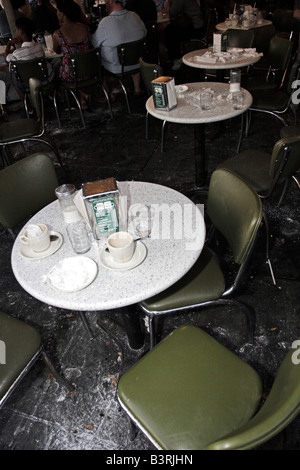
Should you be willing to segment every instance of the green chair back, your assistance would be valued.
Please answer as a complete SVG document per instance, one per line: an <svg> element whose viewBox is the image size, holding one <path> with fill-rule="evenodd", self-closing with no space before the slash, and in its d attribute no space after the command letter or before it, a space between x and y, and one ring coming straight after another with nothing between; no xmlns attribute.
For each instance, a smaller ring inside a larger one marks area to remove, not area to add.
<svg viewBox="0 0 300 470"><path fill-rule="evenodd" d="M228 38L228 46L231 47L250 48L253 46L254 38L254 31L252 30L243 30L233 29L229 29L227 30Z"/></svg>
<svg viewBox="0 0 300 470"><path fill-rule="evenodd" d="M99 50L95 48L84 52L72 54L68 57L68 63L73 73L75 81L75 85L82 87L91 85L95 83L100 80L102 76L101 71L101 62Z"/></svg>
<svg viewBox="0 0 300 470"><path fill-rule="evenodd" d="M236 263L240 265L245 261L250 253L258 231L262 218L262 204L256 192L243 180L231 171L222 169L218 169L212 173L208 194L207 209L207 213L214 226L226 239L232 251Z"/></svg>
<svg viewBox="0 0 300 470"><path fill-rule="evenodd" d="M15 73L18 79L24 84L28 84L31 77L39 79L43 82L48 79L48 72L47 63L45 58L34 58L36 59L20 61L15 61L11 62L11 68Z"/></svg>
<svg viewBox="0 0 300 470"><path fill-rule="evenodd" d="M55 189L58 185L58 180L52 160L48 155L40 153L36 153L21 160L11 165L0 171L0 223L9 229L12 229L55 199Z"/></svg>
<svg viewBox="0 0 300 470"><path fill-rule="evenodd" d="M235 431L208 446L207 450L223 450L240 449L244 450L251 449L260 445L269 440L289 425L288 424L300 413L300 355L299 351L300 341L299 339L295 341L295 348L292 347L284 359L278 371L271 390L265 403L255 416L247 423Z"/></svg>
<svg viewBox="0 0 300 470"><path fill-rule="evenodd" d="M267 57L269 63L272 68L279 69L282 73L286 69L290 61L292 52L293 43L287 39L275 36L271 40L269 46Z"/></svg>
<svg viewBox="0 0 300 470"><path fill-rule="evenodd" d="M156 78L163 75L163 69L160 65L147 63L140 57L139 59L140 67L141 74L146 88L149 94L152 94L152 86L151 82Z"/></svg>
<svg viewBox="0 0 300 470"><path fill-rule="evenodd" d="M19 378L31 362L40 351L42 345L40 333L33 327L17 319L0 311L0 340L4 342L5 346L5 353L6 357L5 364L1 364L0 369L0 407L15 386L16 379Z"/></svg>
<svg viewBox="0 0 300 470"><path fill-rule="evenodd" d="M278 178L279 183L294 175L300 167L300 132L298 135L291 137L287 137L276 142L273 149L272 156L270 164L270 176L273 178Z"/></svg>
<svg viewBox="0 0 300 470"><path fill-rule="evenodd" d="M124 67L139 64L139 58L145 56L146 48L146 43L144 38L139 40L120 44L117 48L119 60L123 70Z"/></svg>

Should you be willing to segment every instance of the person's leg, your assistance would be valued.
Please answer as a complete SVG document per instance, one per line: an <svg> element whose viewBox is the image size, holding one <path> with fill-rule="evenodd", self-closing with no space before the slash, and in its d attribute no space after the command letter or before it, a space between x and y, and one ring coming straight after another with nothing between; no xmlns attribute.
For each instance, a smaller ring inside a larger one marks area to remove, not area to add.
<svg viewBox="0 0 300 470"><path fill-rule="evenodd" d="M138 73L131 75L133 81L134 89L134 93L138 95L141 94L145 93L144 92L141 87L140 84L140 79L141 77L140 72L136 72Z"/></svg>

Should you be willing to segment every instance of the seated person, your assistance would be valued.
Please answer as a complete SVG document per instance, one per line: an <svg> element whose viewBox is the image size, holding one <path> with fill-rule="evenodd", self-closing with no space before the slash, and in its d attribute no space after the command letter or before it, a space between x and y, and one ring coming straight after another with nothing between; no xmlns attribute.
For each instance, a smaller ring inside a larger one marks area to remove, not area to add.
<svg viewBox="0 0 300 470"><path fill-rule="evenodd" d="M8 41L4 55L6 62L9 63L15 61L22 61L45 57L45 53L41 44L34 42L32 38L33 32L33 26L32 22L29 18L22 16L16 20L15 24L16 28L16 37ZM16 86L20 98L23 100L25 92L24 86L29 84L22 84L18 82ZM48 72L48 81L50 81L54 78L54 73L52 69L51 64L47 62ZM1 76L0 78L8 84L7 80ZM20 44L19 48L14 47L16 44ZM8 70L6 73L9 74Z"/></svg>
<svg viewBox="0 0 300 470"><path fill-rule="evenodd" d="M82 22L82 11L78 3L72 0L56 0L55 5L57 12L57 16L60 26L58 30L53 33L53 48L56 53L61 53L64 55L61 59L58 71L59 78L63 81L73 82L74 78L71 73L68 63L68 56L72 54L84 52L91 49L91 38L88 26ZM87 101L90 96L82 90L80 90L81 109L88 109Z"/></svg>
<svg viewBox="0 0 300 470"><path fill-rule="evenodd" d="M202 13L200 7L197 2L197 0L172 0L169 8L169 12L171 21L165 30L165 39L169 57L173 62L173 70L177 70L181 64L181 41L193 38L200 38L203 31L204 22Z"/></svg>
<svg viewBox="0 0 300 470"><path fill-rule="evenodd" d="M120 44L138 40L144 38L147 33L146 26L140 18L135 12L129 11L123 8L124 0L105 0L106 9L109 14L101 20L95 32L92 37L92 46L101 48L102 64L107 71L114 73L121 73L121 66L118 58L117 47ZM134 87L134 91L136 95L144 93L140 86L140 72L132 75ZM136 69L138 64L125 67L125 71Z"/></svg>

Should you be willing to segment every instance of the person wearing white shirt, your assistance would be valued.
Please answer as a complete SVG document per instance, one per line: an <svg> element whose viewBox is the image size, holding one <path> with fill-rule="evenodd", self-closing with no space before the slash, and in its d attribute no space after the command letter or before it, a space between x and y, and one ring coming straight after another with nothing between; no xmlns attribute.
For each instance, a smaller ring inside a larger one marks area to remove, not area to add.
<svg viewBox="0 0 300 470"><path fill-rule="evenodd" d="M95 32L92 37L92 46L100 48L103 67L108 71L114 73L121 73L121 66L118 58L117 47L119 44L138 40L146 37L147 30L145 25L138 15L134 12L124 9L125 0L105 0L106 9L109 14L101 20ZM140 72L132 75L134 87L134 91L137 95L143 92L140 86ZM129 71L137 68L138 64L131 66L125 67L125 71Z"/></svg>

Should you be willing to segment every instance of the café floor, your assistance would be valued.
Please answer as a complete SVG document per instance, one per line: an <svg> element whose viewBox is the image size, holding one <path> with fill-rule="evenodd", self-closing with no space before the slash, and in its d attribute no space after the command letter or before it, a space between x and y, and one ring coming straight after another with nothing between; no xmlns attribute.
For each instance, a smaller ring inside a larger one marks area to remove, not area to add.
<svg viewBox="0 0 300 470"><path fill-rule="evenodd" d="M95 336L93 342L89 339L76 312L67 311L44 304L27 294L14 278L10 262L10 254L13 242L9 234L0 226L1 239L0 250L0 309L33 325L41 332L46 349L61 372L76 385L76 390L70 395L50 375L42 361L37 362L0 410L0 450L94 450L119 451L155 450L152 445L140 431L133 442L128 439L128 420L117 401L116 388L118 377L149 348L147 332L145 346L137 351L129 349L122 323L122 313L117 311L88 313L88 317ZM299 190L292 184L281 207L277 207L278 193L263 203L269 219L271 235L271 257L277 285L273 284L264 256L264 231L260 235L249 269L249 276L236 297L254 308L256 313L256 331L253 345L247 342L244 320L232 310L208 309L167 317L164 325L163 336L183 323L195 324L207 331L256 368L262 378L265 388L269 389L280 363L294 340L300 337L299 304L299 239L300 227ZM150 138L145 141L145 97L136 97L132 103L132 114L128 115L122 94L118 95L113 107L114 119L110 119L106 105L100 105L95 112L85 112L87 128L82 128L78 112L73 110L71 120L63 106L61 108L62 128L58 129L51 103L46 104L47 126L59 149L68 172L67 182L79 187L81 183L113 176L118 180L148 181L168 186L189 195L196 203L202 202L202 196L194 192L195 186L193 135L192 127L173 124L168 125L165 153L160 152L160 138L161 122L150 117ZM238 138L240 120L237 118L208 126L206 132L209 176L220 162L234 154ZM270 152L279 135L281 124L269 116L254 115L249 136L243 141L242 149L257 148ZM286 429L286 449L300 450L300 416ZM17 159L29 154L43 146L28 144L16 148ZM259 449L278 450L283 440L276 436ZM13 119L16 115L11 111L6 118ZM16 197L22 196L16 187Z"/></svg>

